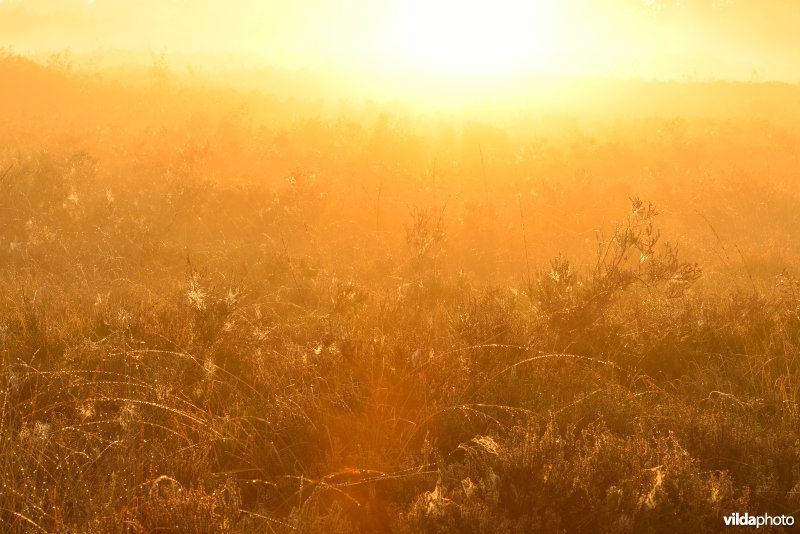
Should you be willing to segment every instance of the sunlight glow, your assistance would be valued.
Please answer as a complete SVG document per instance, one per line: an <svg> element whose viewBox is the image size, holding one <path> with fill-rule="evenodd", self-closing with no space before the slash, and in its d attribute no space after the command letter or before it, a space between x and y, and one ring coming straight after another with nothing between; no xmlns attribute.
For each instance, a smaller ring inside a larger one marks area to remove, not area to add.
<svg viewBox="0 0 800 534"><path fill-rule="evenodd" d="M534 69L551 69L557 61L555 51L558 45L559 19L556 9L557 3L532 0L461 1L457 0L412 0L403 3L395 17L390 39L397 65L402 68L460 75L482 75L505 74Z"/></svg>

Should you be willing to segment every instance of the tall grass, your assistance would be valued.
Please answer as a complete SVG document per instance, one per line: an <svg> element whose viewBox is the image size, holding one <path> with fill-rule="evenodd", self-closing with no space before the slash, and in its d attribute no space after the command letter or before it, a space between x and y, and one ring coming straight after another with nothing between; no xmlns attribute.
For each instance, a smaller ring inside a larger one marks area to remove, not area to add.
<svg viewBox="0 0 800 534"><path fill-rule="evenodd" d="M238 101L235 92L219 103L199 89L187 106L213 125L194 128L180 113L137 117L163 128L109 132L104 117L80 99L89 116L74 124L80 140L65 139L60 122L71 110L40 117L32 106L28 126L12 121L0 133L6 141L21 133L0 160L0 517L4 531L147 532L331 532L716 531L727 513L796 513L800 507L800 420L798 412L800 324L793 130L765 152L772 156L772 176L745 190L731 168L754 169L756 156L742 149L772 127L745 122L726 153L713 120L697 120L667 139L670 123L637 119L595 141L575 137L573 146L506 138L493 129L454 123L434 135L430 124L386 116L256 126L230 122L225 110ZM60 83L84 85L105 108L104 85L68 78ZM468 146L483 135L479 162ZM430 165L430 150L450 155ZM462 133L448 141L448 127Z"/></svg>

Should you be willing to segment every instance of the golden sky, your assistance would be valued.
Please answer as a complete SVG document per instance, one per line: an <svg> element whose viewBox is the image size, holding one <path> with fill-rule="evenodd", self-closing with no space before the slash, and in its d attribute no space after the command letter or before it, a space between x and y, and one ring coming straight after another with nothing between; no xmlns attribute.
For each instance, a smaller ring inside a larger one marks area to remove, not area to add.
<svg viewBox="0 0 800 534"><path fill-rule="evenodd" d="M490 76L520 73L586 74L704 80L719 79L800 81L800 0L279 0L0 0L0 46L24 54L68 49L77 54L101 51L106 53L139 52L196 58L231 55L245 61L299 69L324 67L367 72L420 72L464 76Z"/></svg>

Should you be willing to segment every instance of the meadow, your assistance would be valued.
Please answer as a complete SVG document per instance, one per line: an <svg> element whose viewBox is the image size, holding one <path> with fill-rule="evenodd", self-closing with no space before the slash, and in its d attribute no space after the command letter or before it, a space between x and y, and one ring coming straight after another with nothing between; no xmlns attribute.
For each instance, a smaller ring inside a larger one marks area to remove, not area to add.
<svg viewBox="0 0 800 534"><path fill-rule="evenodd" d="M44 65L4 51L0 59L0 520L6 532L700 532L720 530L729 513L800 515L800 159L800 88L786 84L600 82L590 98L519 111L421 112L400 104L302 95L303 79L255 89L175 73L162 64L125 71L91 71L56 55Z"/></svg>

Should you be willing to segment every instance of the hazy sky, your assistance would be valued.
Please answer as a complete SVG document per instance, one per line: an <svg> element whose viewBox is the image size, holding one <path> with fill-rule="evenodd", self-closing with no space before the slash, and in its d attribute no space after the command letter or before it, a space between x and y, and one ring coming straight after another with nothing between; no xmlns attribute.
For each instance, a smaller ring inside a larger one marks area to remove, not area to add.
<svg viewBox="0 0 800 534"><path fill-rule="evenodd" d="M22 54L69 49L75 53L115 50L173 54L231 53L281 67L300 68L324 66L360 70L440 70L488 75L496 71L537 71L692 79L725 78L800 81L800 0L484 0L278 0L0 0L0 45Z"/></svg>

